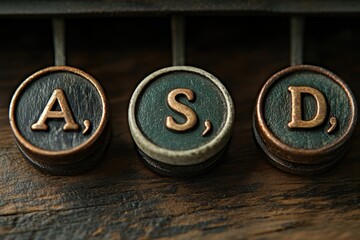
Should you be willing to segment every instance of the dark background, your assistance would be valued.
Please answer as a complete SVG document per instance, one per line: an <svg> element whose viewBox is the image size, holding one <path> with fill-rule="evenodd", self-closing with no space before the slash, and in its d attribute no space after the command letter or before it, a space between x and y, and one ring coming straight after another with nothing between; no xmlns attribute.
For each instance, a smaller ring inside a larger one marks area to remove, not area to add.
<svg viewBox="0 0 360 240"><path fill-rule="evenodd" d="M53 64L52 32L50 19L35 19L1 18L0 26L0 237L17 238L86 238L90 237L124 239L175 237L182 239L236 239L249 237L258 238L296 238L300 239L319 238L357 238L360 233L360 193L359 130L355 133L349 153L340 163L324 174L308 177L290 175L275 168L267 162L256 147L252 134L252 113L257 95L262 85L272 74L289 65L289 17L264 16L223 17L191 16L187 19L186 38L186 63L203 69L217 76L227 87L235 103L236 119L232 142L226 157L217 167L205 174L195 178L184 180L159 176L149 170L137 159L128 128L127 119L128 102L137 84L146 76L156 70L171 65L171 48L170 19L166 17L90 18L71 18L66 21L67 64L91 73L103 86L110 102L113 135L108 151L102 162L92 170L82 175L67 177L45 175L32 167L23 159L14 142L8 120L8 107L12 95L19 84L35 71ZM324 67L335 73L348 83L359 101L360 89L360 19L346 16L336 17L306 17L305 34L305 63Z"/></svg>

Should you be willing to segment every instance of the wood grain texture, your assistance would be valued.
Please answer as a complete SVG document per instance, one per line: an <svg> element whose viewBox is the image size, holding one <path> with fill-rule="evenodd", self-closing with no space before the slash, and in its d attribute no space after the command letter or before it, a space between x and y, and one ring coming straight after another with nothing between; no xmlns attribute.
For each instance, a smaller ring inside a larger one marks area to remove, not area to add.
<svg viewBox="0 0 360 240"><path fill-rule="evenodd" d="M252 134L252 114L257 94L264 81L275 72L289 65L288 18L262 18L258 17L232 18L217 17L213 18L198 17L187 19L187 64L202 68L219 77L232 95L236 110L236 120L233 137L226 159L210 172L195 178L182 180L173 178L162 177L150 171L137 159L127 125L127 108L130 97L138 82L148 74L171 63L170 32L170 22L167 18L137 19L74 19L68 21L67 38L67 57L69 65L84 69L101 82L109 98L113 135L107 154L98 166L85 174L71 177L48 176L31 167L22 157L14 143L8 121L8 105L12 94L25 77L39 69L52 64L52 53L50 21L4 19L0 24L3 32L0 47L0 238L7 239L78 239L89 238L136 239L167 238L186 239L325 239L356 239L360 234L360 171L359 130L355 133L349 153L341 162L328 172L314 177L300 177L287 174L268 164L256 147ZM307 21L305 44L305 63L319 65L328 68L340 76L350 85L358 100L360 87L360 44L359 19L324 18L314 18Z"/></svg>

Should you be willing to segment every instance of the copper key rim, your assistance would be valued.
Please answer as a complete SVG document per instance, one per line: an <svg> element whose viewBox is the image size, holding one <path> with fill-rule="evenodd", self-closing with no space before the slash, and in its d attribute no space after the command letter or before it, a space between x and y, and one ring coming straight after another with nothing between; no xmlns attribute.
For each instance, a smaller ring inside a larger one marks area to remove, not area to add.
<svg viewBox="0 0 360 240"><path fill-rule="evenodd" d="M31 153L31 155L36 155L40 158L46 158L48 162L48 160L54 160L61 161L70 157L74 157L74 161L76 161L78 156L82 155L87 152L92 152L91 149L92 145L97 142L103 133L107 124L108 120L108 103L106 99L105 94L103 89L96 79L91 76L85 72L76 68L71 67L67 66L52 66L41 70L35 73L26 79L17 89L15 93L12 98L9 111L9 118L10 124L17 142L22 148L26 153ZM82 77L89 81L97 90L100 96L101 102L103 109L101 120L98 127L92 136L84 142L77 146L68 150L46 150L33 145L23 137L18 128L16 124L15 113L18 98L31 82L36 81L40 77L47 74L54 72L68 72L73 73Z"/></svg>
<svg viewBox="0 0 360 240"><path fill-rule="evenodd" d="M357 105L354 96L352 92L345 82L333 73L323 68L310 65L299 65L289 67L273 75L265 84L262 88L258 97L254 115L254 131L257 131L259 136L258 140L262 141L262 144L274 155L291 162L309 164L317 164L332 160L334 154L345 144L346 144L354 132L357 119ZM340 85L345 92L350 102L351 114L351 120L348 124L348 128L339 139L328 145L317 149L305 149L292 147L284 143L273 134L267 125L264 116L264 102L269 91L274 84L282 79L283 77L295 72L299 72L304 71L318 73L327 77Z"/></svg>

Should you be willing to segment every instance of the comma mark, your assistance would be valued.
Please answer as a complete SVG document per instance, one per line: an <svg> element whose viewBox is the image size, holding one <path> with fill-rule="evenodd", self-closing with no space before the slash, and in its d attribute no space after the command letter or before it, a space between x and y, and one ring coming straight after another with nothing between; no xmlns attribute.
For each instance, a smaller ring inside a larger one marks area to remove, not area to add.
<svg viewBox="0 0 360 240"><path fill-rule="evenodd" d="M332 133L336 128L337 126L337 121L336 117L331 117L329 121L330 123L330 127L327 131L328 134Z"/></svg>
<svg viewBox="0 0 360 240"><path fill-rule="evenodd" d="M85 128L82 133L84 135L86 135L88 132L91 126L91 124L90 120L86 120L88 119L84 120L83 125L84 123Z"/></svg>
<svg viewBox="0 0 360 240"><path fill-rule="evenodd" d="M210 131L212 127L212 125L210 121L208 120L206 120L204 124L205 125L205 129L202 134L203 138L209 131L210 133Z"/></svg>

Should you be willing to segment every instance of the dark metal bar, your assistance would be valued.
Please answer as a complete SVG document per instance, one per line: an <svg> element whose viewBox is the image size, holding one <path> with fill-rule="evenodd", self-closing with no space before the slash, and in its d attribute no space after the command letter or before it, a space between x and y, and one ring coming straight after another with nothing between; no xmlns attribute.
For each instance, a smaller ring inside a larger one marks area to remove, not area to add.
<svg viewBox="0 0 360 240"><path fill-rule="evenodd" d="M292 66L297 65L299 65L303 63L303 55L304 35L304 21L303 17L297 16L295 17L291 17L290 20L290 63Z"/></svg>
<svg viewBox="0 0 360 240"><path fill-rule="evenodd" d="M54 54L54 59L55 65L64 65L66 64L65 51L65 23L63 19L59 18L56 18L52 19L53 36Z"/></svg>
<svg viewBox="0 0 360 240"><path fill-rule="evenodd" d="M101 15L149 15L192 14L209 14L214 13L229 14L254 13L263 14L355 14L360 12L360 1L356 0L304 0L300 1L278 0L265 1L243 0L204 0L190 1L168 0L70 0L50 0L52 1L38 0L31 1L25 0L2 0L0 3L0 15L24 16L29 15L39 16L62 15Z"/></svg>
<svg viewBox="0 0 360 240"><path fill-rule="evenodd" d="M178 66L185 65L185 20L183 16L177 16L177 15L171 17L171 21L172 41L172 58L173 64L174 66Z"/></svg>

